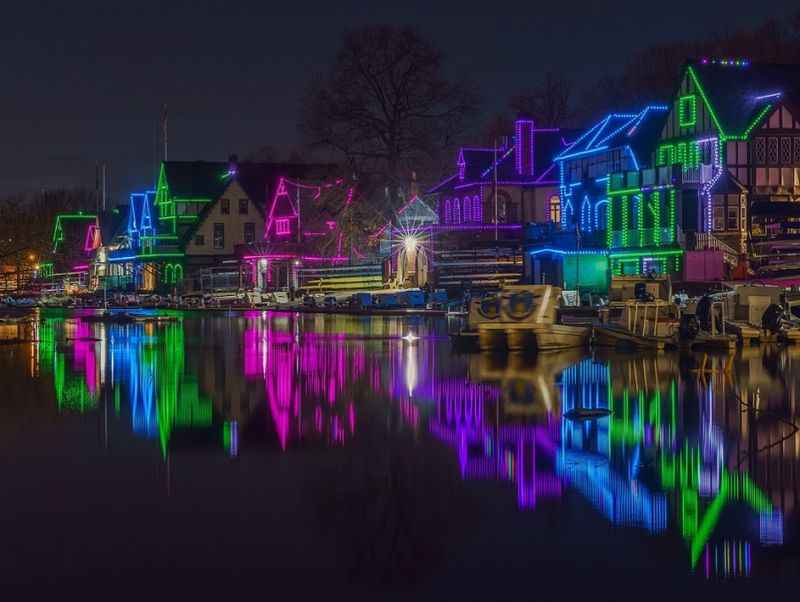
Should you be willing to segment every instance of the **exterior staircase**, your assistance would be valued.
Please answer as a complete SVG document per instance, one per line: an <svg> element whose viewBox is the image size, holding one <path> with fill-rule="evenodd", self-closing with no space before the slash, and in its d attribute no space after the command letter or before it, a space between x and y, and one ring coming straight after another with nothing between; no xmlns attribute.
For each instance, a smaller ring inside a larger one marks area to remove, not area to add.
<svg viewBox="0 0 800 602"><path fill-rule="evenodd" d="M723 252L723 258L730 266L735 267L738 263L741 252L722 240L710 233L694 233L694 250L711 250Z"/></svg>

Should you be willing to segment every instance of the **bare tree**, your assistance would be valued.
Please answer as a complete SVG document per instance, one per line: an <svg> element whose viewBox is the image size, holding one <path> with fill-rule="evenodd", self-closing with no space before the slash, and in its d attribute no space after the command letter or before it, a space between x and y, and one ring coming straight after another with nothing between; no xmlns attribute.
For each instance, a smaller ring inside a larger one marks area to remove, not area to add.
<svg viewBox="0 0 800 602"><path fill-rule="evenodd" d="M86 189L43 191L36 193L24 193L0 199L0 262L13 265L19 265L31 256L40 259L47 256L52 248L52 233L56 216L59 212L83 210L93 211L96 201L94 192Z"/></svg>
<svg viewBox="0 0 800 602"><path fill-rule="evenodd" d="M514 123L508 116L502 113L498 113L491 117L483 128L480 138L480 144L490 148L495 142L499 143L505 137L513 135Z"/></svg>
<svg viewBox="0 0 800 602"><path fill-rule="evenodd" d="M445 76L443 54L413 28L382 25L361 28L346 33L332 69L326 76L313 79L304 103L301 119L301 129L312 147L336 151L359 176L362 191L386 187L392 206L399 202L414 170L424 176L440 154L453 146L455 139L469 126L469 118L476 112L478 101L474 89L462 81L452 81Z"/></svg>
<svg viewBox="0 0 800 602"><path fill-rule="evenodd" d="M573 104L573 87L571 82L562 75L554 72L547 72L541 82L532 89L525 90L513 96L509 102L510 108L517 113L532 118L537 126L546 127L563 127L570 126L575 114Z"/></svg>

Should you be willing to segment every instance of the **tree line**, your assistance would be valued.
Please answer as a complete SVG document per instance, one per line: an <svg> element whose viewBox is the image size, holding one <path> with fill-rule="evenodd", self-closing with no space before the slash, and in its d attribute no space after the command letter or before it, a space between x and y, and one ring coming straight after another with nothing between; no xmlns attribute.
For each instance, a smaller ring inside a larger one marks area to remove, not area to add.
<svg viewBox="0 0 800 602"><path fill-rule="evenodd" d="M505 111L481 118L482 99L474 92L478 88L465 79L447 77L445 56L437 46L412 27L370 26L346 32L329 72L312 76L301 111L300 128L308 148L332 154L361 179L361 190L375 200L383 196L389 208L397 208L414 173L423 184L431 184L452 171L454 149L462 143L488 144L513 132L513 119L521 113L544 127L584 127L611 110L633 110L648 102L668 100L672 96L679 71L687 59L709 56L747 58L754 62L777 63L800 63L800 9L787 19L771 19L754 27L693 40L659 44L635 52L619 73L609 73L582 90L561 73L546 72L534 83L511 94Z"/></svg>

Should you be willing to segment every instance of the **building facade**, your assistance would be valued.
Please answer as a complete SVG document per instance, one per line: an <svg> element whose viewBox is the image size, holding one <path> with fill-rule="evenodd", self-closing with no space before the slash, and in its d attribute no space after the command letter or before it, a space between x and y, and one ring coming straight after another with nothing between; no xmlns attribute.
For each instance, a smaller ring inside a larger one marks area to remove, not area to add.
<svg viewBox="0 0 800 602"><path fill-rule="evenodd" d="M515 131L511 143L503 142L496 148L461 148L456 157L455 172L431 190L439 217L435 232L436 255L433 262L441 283L448 286L496 286L517 281L523 274L522 233L524 225L530 223L554 223L560 221L560 207L558 169L553 158L567 147L572 133L556 128L537 128L532 119L518 118L515 123Z"/></svg>

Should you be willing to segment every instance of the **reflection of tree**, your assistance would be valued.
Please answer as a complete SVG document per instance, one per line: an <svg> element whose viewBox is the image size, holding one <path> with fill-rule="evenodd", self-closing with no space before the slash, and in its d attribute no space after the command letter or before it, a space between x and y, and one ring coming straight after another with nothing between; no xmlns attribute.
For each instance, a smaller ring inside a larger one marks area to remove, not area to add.
<svg viewBox="0 0 800 602"><path fill-rule="evenodd" d="M387 421L380 404L366 403L361 408L362 421L369 421L371 428L361 428L359 437L347 449L347 460L313 491L313 495L318 501L318 517L324 528L334 531L338 545L339 561L351 579L401 587L411 585L424 579L444 562L446 550L457 545L471 525L472 507L459 488L456 469L430 460L438 457L440 452L427 440L415 440L409 431L387 431Z"/></svg>

